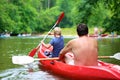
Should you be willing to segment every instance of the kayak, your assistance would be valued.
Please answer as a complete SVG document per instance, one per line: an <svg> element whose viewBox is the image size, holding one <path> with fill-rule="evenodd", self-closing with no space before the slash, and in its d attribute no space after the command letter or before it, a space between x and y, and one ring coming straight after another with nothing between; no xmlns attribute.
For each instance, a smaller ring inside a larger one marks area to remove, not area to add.
<svg viewBox="0 0 120 80"><path fill-rule="evenodd" d="M58 75L69 79L70 80L120 80L120 66L118 65L113 64L104 62L99 60L98 61L98 66L82 66L70 65L60 61L56 60L40 60L39 63L40 61L40 66L41 66L48 71ZM50 51L53 49L47 49L43 46L45 45L41 45L39 50L38 51L38 58L49 58L43 53L46 51Z"/></svg>
<svg viewBox="0 0 120 80"><path fill-rule="evenodd" d="M104 37L108 36L108 34L104 34L98 35L90 34L89 37Z"/></svg>

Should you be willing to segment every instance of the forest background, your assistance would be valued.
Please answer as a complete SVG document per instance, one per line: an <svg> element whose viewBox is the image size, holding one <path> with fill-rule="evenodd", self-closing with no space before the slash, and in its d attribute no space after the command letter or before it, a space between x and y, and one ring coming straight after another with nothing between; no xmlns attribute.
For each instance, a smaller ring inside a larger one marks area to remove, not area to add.
<svg viewBox="0 0 120 80"><path fill-rule="evenodd" d="M0 0L0 34L3 33L20 34L30 33L34 34L38 33L42 33L51 29L51 26L53 26L61 12L64 12L65 14L64 18L63 19L58 26L62 27L60 28L74 29L75 26L79 23L83 23L87 24L90 28L98 27L96 28L103 28L104 30L104 32L115 32L118 34L120 34L120 9L119 4L120 6L120 0Z"/></svg>

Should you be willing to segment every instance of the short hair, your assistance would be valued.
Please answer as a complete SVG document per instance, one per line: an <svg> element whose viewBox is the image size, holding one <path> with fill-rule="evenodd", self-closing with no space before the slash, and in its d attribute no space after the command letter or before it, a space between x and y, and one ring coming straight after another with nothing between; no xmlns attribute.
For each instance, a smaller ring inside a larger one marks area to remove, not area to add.
<svg viewBox="0 0 120 80"><path fill-rule="evenodd" d="M87 35L88 33L88 29L87 25L86 25L82 23L83 24L78 24L77 29L77 34L80 36Z"/></svg>
<svg viewBox="0 0 120 80"><path fill-rule="evenodd" d="M61 31L60 27L55 27L54 30L54 34L59 35L61 35Z"/></svg>

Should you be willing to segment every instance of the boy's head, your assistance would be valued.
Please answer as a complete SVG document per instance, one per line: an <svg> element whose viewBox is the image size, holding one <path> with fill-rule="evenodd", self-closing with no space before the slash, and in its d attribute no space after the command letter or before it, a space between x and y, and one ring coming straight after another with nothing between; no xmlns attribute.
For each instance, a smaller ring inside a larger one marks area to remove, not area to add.
<svg viewBox="0 0 120 80"><path fill-rule="evenodd" d="M61 31L60 27L55 27L54 30L54 34L57 35L61 35Z"/></svg>

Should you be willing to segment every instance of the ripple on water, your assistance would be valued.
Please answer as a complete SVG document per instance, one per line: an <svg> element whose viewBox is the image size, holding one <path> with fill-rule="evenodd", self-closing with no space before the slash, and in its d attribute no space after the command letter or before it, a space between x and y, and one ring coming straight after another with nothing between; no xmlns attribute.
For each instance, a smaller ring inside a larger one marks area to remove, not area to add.
<svg viewBox="0 0 120 80"><path fill-rule="evenodd" d="M6 70L0 73L0 80L63 80L63 79L57 76L52 75L49 73L45 71L39 69L37 65L34 65L33 70L34 68L34 72L30 72L28 71L28 67L24 66L25 67L15 68Z"/></svg>
<svg viewBox="0 0 120 80"><path fill-rule="evenodd" d="M46 72L41 71L41 70L34 72L28 72L28 69L26 69L23 67L24 68L20 68L10 69L0 73L0 79L3 80L49 80L47 79L52 80L57 80L55 79L54 78L53 76Z"/></svg>

